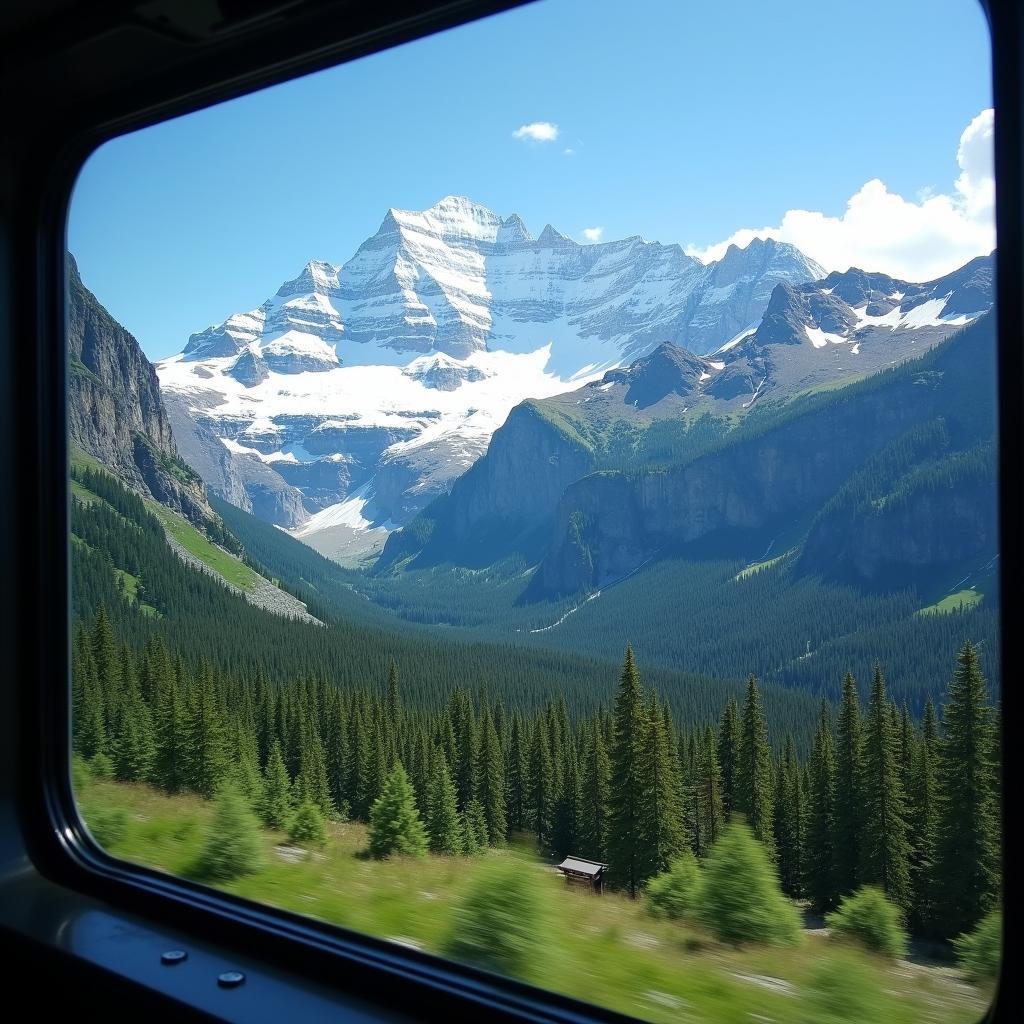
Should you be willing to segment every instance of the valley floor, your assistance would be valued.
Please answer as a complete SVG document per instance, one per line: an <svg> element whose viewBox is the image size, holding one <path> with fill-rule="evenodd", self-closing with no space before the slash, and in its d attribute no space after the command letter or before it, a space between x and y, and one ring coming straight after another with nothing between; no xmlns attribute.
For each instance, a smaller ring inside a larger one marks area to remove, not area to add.
<svg viewBox="0 0 1024 1024"><path fill-rule="evenodd" d="M358 823L329 823L327 845L312 852L289 846L283 834L263 831L264 867L223 887L231 892L430 952L438 952L452 929L456 908L480 871L499 858L521 858L536 865L538 886L545 887L549 922L544 944L549 953L538 982L546 987L651 1021L763 1022L934 1022L938 1024L973 1024L987 1008L990 991L967 984L955 969L917 958L888 962L837 942L811 920L800 948L783 950L754 946L737 949L722 945L691 926L649 917L642 903L611 892L600 897L567 889L548 864L537 857L532 841L521 835L508 847L472 859L434 856L373 861L361 857L367 845L366 827ZM120 811L124 818L123 835L107 843L112 854L181 876L191 873L211 817L212 804L194 796L168 796L146 786L90 779L77 794L86 823Z"/></svg>

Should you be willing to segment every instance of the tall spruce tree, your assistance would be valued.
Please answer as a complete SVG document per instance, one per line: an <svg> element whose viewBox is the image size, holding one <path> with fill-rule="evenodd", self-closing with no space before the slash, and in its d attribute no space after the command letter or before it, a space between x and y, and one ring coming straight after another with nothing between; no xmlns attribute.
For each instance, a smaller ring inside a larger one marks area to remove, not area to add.
<svg viewBox="0 0 1024 1024"><path fill-rule="evenodd" d="M851 674L847 672L843 684L842 699L837 726L835 799L834 810L835 868L836 894L842 896L851 893L857 888L860 880L860 849L862 822L863 743L859 699L855 682Z"/></svg>
<svg viewBox="0 0 1024 1024"><path fill-rule="evenodd" d="M433 753L427 805L427 828L430 851L444 855L461 855L465 848L462 824L458 811L456 790L443 751L437 747Z"/></svg>
<svg viewBox="0 0 1024 1024"><path fill-rule="evenodd" d="M505 795L504 760L497 733L489 710L485 707L480 721L476 776L477 782L477 794L484 811L490 844L495 845L503 844L507 836L507 821Z"/></svg>
<svg viewBox="0 0 1024 1024"><path fill-rule="evenodd" d="M931 933L935 926L935 891L934 880L938 819L938 808L936 778L936 745L934 708L929 700L925 710L924 738L916 747L908 804L910 848L910 877L912 893L912 906L911 921L916 931Z"/></svg>
<svg viewBox="0 0 1024 1024"><path fill-rule="evenodd" d="M996 901L999 885L999 847L998 816L994 796L993 735L985 681L981 671L975 646L967 641L961 649L942 716L944 738L939 742L937 859L935 877L938 922L942 933L950 938L972 930Z"/></svg>
<svg viewBox="0 0 1024 1024"><path fill-rule="evenodd" d="M899 759L898 719L891 714L881 667L876 662L865 730L863 787L863 822L860 877L865 884L877 884L891 901L905 911L910 908L909 845L907 839L906 808Z"/></svg>
<svg viewBox="0 0 1024 1024"><path fill-rule="evenodd" d="M264 774L263 790L257 808L260 818L270 828L284 831L289 828L293 811L292 788L283 756L280 741L275 739L271 748Z"/></svg>
<svg viewBox="0 0 1024 1024"><path fill-rule="evenodd" d="M739 708L735 698L730 695L723 712L719 726L717 754L722 780L722 796L723 814L727 820L734 810L735 798L736 769L740 743Z"/></svg>
<svg viewBox="0 0 1024 1024"><path fill-rule="evenodd" d="M648 738L647 709L633 653L631 645L626 652L614 709L615 732L611 753L611 782L609 852L611 878L635 897L645 875L644 841L640 829L643 812L645 780L644 775L644 745Z"/></svg>
<svg viewBox="0 0 1024 1024"><path fill-rule="evenodd" d="M734 788L734 810L744 815L753 835L766 847L770 856L774 857L773 800L771 755L760 695L755 677L751 675L748 679L746 695L741 714L740 742L737 760Z"/></svg>
<svg viewBox="0 0 1024 1024"><path fill-rule="evenodd" d="M638 819L639 847L639 879L644 881L668 869L671 864L683 851L686 845L683 829L683 819L675 744L671 744L665 730L665 720L658 701L654 697L647 707L645 738L641 746L640 756L641 799Z"/></svg>
<svg viewBox="0 0 1024 1024"><path fill-rule="evenodd" d="M805 880L807 892L814 907L821 911L833 910L837 903L837 890L834 837L835 825L836 769L830 710L827 702L823 700L810 763L809 817Z"/></svg>
<svg viewBox="0 0 1024 1024"><path fill-rule="evenodd" d="M547 725L545 716L541 715L535 721L529 759L529 781L530 785L529 814L529 822L541 848L547 848L550 844L555 804L553 777Z"/></svg>
<svg viewBox="0 0 1024 1024"><path fill-rule="evenodd" d="M699 822L699 840L695 829L694 853L700 857L706 856L720 837L724 826L723 789L718 762L716 734L712 726L707 725L699 749L693 788L695 795L695 817Z"/></svg>
<svg viewBox="0 0 1024 1024"><path fill-rule="evenodd" d="M584 737L584 754L585 762L582 770L583 784L581 816L582 850L584 856L604 863L608 856L611 768L602 729L596 720L586 731Z"/></svg>
<svg viewBox="0 0 1024 1024"><path fill-rule="evenodd" d="M552 852L560 859L571 854L579 854L581 845L582 827L582 806L583 802L582 787L575 744L570 741L565 746L565 766L562 779L562 787L555 803L551 844Z"/></svg>
<svg viewBox="0 0 1024 1024"><path fill-rule="evenodd" d="M521 714L517 710L512 717L509 742L506 757L506 805L509 831L523 831L527 826L527 806L530 783L528 753L528 744Z"/></svg>

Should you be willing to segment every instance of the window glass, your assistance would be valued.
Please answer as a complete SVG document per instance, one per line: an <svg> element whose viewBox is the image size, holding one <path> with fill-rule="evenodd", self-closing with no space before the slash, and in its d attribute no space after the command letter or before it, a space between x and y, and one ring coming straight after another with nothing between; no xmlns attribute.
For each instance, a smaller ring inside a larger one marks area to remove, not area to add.
<svg viewBox="0 0 1024 1024"><path fill-rule="evenodd" d="M68 300L74 787L94 839L116 856L655 1021L977 1021L990 1000L999 960L999 615L995 405L993 116L986 23L973 1L678 5L549 0L369 57L107 142L83 168L69 213Z"/></svg>

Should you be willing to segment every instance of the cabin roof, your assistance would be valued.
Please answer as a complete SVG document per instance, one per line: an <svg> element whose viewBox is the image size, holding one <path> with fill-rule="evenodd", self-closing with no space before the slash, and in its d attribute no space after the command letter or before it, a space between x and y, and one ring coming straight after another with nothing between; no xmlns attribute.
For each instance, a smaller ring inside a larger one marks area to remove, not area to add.
<svg viewBox="0 0 1024 1024"><path fill-rule="evenodd" d="M556 867L560 870L583 874L590 876L596 876L606 870L608 865L600 862L596 862L575 857L568 857Z"/></svg>

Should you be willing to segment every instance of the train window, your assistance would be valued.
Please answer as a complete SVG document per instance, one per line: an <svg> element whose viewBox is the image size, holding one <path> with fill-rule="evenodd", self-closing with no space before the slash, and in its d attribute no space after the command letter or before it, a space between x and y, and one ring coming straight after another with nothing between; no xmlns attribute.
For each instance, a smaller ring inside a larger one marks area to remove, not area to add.
<svg viewBox="0 0 1024 1024"><path fill-rule="evenodd" d="M977 1020L991 1001L1000 962L1001 800L994 129L988 26L974 0L765 4L589 3L547 0L411 42L109 140L85 162L68 213L66 272L72 593L72 779L79 812L96 843L116 858L646 1020Z"/></svg>

